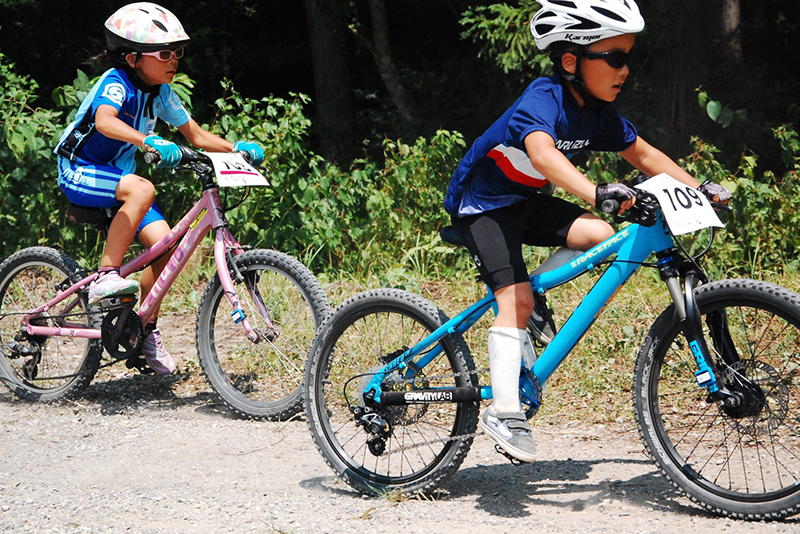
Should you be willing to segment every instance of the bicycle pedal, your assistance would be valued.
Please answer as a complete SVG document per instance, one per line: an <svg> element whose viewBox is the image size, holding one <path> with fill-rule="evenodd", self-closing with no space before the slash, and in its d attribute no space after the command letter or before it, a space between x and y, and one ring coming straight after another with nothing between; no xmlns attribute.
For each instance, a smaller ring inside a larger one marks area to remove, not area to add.
<svg viewBox="0 0 800 534"><path fill-rule="evenodd" d="M97 305L102 309L123 307L124 306L131 306L135 305L136 301L136 295L123 295L121 296L110 297L100 300Z"/></svg>
<svg viewBox="0 0 800 534"><path fill-rule="evenodd" d="M500 454L506 457L510 461L512 465L519 466L523 465L525 463L518 459L514 457L504 450L499 444L495 444L495 451Z"/></svg>

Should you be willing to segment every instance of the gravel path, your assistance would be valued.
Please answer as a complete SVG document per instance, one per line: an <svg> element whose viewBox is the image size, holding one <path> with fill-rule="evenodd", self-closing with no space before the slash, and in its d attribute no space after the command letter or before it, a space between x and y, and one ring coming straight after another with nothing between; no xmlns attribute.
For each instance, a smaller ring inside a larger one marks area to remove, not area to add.
<svg viewBox="0 0 800 534"><path fill-rule="evenodd" d="M774 523L748 523L712 517L683 498L655 471L632 426L583 425L575 421L538 420L534 427L541 460L517 468L495 452L489 438L478 436L463 466L435 497L427 499L364 498L334 477L315 448L303 418L285 423L255 422L235 418L221 404L198 375L191 321L165 320L168 346L181 370L171 377L138 375L119 365L101 372L81 398L50 405L22 403L2 389L0 399L0 531L47 533L322 533L385 532L389 533L462 534L474 532L627 532L684 534L699 531L764 533L800 531L800 518Z"/></svg>
<svg viewBox="0 0 800 534"><path fill-rule="evenodd" d="M541 460L518 468L493 451L489 438L478 437L463 467L438 495L430 499L369 499L356 494L332 475L313 445L303 419L281 424L234 419L206 390L186 392L179 378L127 375L92 385L83 398L51 406L22 403L5 393L0 394L0 447L5 453L0 461L0 531L48 533L109 532L164 533L266 532L297 533L403 532L440 533L541 531L546 532L607 532L684 533L690 531L747 532L797 532L799 522L747 523L711 517L675 493L648 461L633 429L541 422L535 427Z"/></svg>

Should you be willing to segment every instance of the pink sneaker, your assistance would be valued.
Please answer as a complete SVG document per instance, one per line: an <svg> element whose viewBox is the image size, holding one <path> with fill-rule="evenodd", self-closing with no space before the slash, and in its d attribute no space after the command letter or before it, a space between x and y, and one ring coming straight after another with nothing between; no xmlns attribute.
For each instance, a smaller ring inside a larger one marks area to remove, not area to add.
<svg viewBox="0 0 800 534"><path fill-rule="evenodd" d="M136 294L139 288L138 282L121 278L119 274L115 272L110 272L101 276L90 284L89 293L89 304L96 304L103 299L116 296Z"/></svg>
<svg viewBox="0 0 800 534"><path fill-rule="evenodd" d="M159 329L155 328L145 339L142 350L148 365L157 372L163 374L170 374L175 370L176 366L171 356L165 348L161 336Z"/></svg>

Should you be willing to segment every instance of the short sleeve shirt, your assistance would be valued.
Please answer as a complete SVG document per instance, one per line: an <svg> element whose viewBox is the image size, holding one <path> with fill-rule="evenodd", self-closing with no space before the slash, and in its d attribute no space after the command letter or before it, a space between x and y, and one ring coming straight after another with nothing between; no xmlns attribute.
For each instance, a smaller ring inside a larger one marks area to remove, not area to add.
<svg viewBox="0 0 800 534"><path fill-rule="evenodd" d="M146 135L152 134L158 119L162 119L174 127L179 127L190 121L190 116L177 95L168 84L161 84L156 95L138 89L130 80L124 71L113 68L104 73L81 104L74 120L63 133L57 146L55 152L79 164L96 164L109 165L121 169L127 173L134 173L136 166L134 158L137 149L136 145L106 137L95 129L95 113L100 105L110 105L117 110L119 120Z"/></svg>
<svg viewBox="0 0 800 534"><path fill-rule="evenodd" d="M561 83L558 75L538 79L531 83L522 95L484 134L475 141L457 168L451 180L445 200L445 209L455 217L469 216L522 202L547 184L548 180L532 166L524 145L525 138L532 132L541 131L551 135L557 147L568 159L585 149L600 151L622 151L629 147L638 136L635 127L611 107L588 106L581 109L574 97Z"/></svg>

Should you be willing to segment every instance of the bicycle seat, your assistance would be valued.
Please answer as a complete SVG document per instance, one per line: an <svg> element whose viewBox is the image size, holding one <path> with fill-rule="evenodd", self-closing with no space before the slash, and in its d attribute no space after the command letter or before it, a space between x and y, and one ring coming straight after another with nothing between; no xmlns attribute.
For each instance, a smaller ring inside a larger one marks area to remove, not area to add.
<svg viewBox="0 0 800 534"><path fill-rule="evenodd" d="M87 207L70 204L67 211L67 218L70 223L79 224L84 224L101 225L105 226L109 225L119 208L109 208Z"/></svg>
<svg viewBox="0 0 800 534"><path fill-rule="evenodd" d="M442 240L450 244L458 246L466 246L466 245L455 228L452 226L445 226L440 229L439 233Z"/></svg>

